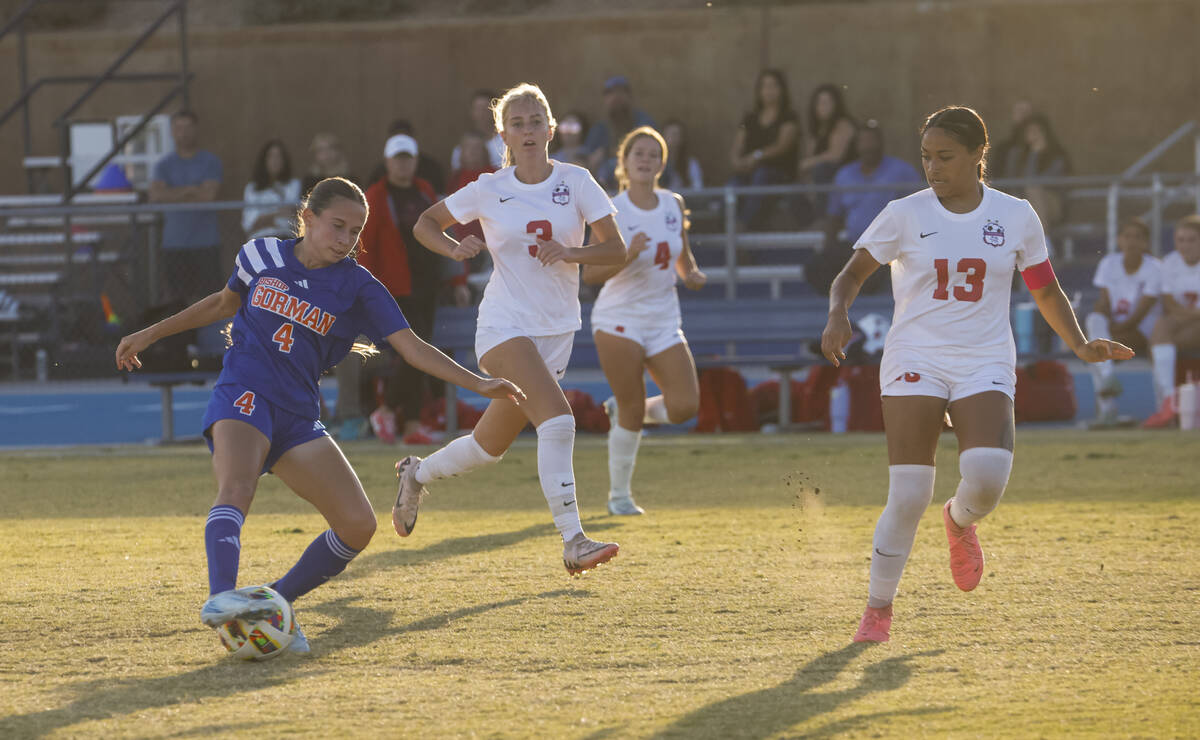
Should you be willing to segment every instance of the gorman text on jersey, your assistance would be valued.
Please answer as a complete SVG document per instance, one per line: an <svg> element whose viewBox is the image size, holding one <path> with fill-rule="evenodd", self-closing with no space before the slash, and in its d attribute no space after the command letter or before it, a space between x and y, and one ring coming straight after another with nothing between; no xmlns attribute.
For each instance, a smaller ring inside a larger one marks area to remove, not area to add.
<svg viewBox="0 0 1200 740"><path fill-rule="evenodd" d="M299 323L324 336L336 321L336 316L329 314L305 301L269 286L259 284L255 288L250 300L251 306L258 307Z"/></svg>

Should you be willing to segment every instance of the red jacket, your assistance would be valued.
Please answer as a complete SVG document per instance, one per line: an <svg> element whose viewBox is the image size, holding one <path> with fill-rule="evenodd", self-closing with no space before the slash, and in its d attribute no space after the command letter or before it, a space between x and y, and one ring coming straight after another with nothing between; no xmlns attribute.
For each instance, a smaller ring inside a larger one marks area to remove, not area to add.
<svg viewBox="0 0 1200 740"><path fill-rule="evenodd" d="M360 235L361 247L356 260L378 278L393 296L406 296L412 294L412 282L408 256L408 248L392 216L388 201L387 181L385 177L371 185L365 193L369 211L368 219ZM437 202L437 197L431 185L421 178L414 178L414 185L433 203ZM413 244L412 249L425 249L421 244Z"/></svg>

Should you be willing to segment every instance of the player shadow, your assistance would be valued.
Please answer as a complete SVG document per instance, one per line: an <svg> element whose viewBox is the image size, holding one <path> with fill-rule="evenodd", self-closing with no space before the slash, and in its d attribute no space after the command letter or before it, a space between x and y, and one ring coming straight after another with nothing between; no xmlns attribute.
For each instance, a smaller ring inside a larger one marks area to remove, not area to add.
<svg viewBox="0 0 1200 740"><path fill-rule="evenodd" d="M276 659L258 663L216 658L216 662L185 673L142 679L101 678L79 682L63 689L76 694L76 698L64 706L0 718L0 737L40 737L85 722L121 717L161 708L233 696L252 686L256 692L284 685L299 678L309 678L337 672L334 667L323 667L315 661L345 649L361 647L388 637L443 628L460 619L521 604L533 600L565 597L588 598L592 594L582 589L560 589L480 604L426 617L409 623L391 626L394 612L351 604L360 597L352 596L316 605L311 609L336 618L339 623L323 633L312 657L284 655ZM208 727L218 734L226 730L236 732L243 728L235 724ZM213 653L220 649L213 638Z"/></svg>
<svg viewBox="0 0 1200 740"><path fill-rule="evenodd" d="M889 658L867 666L858 684L851 688L834 691L817 691L820 687L833 681L851 661L868 648L868 643L852 643L844 647L817 657L800 668L792 678L777 686L725 699L693 711L653 735L654 739L705 736L753 739L771 737L787 732L789 728L833 711L839 707L872 694L896 690L908 682L916 670L911 662L918 658L939 655L943 650L929 651ZM926 708L869 715L838 721L816 732L828 736L880 716L916 715L949 710Z"/></svg>
<svg viewBox="0 0 1200 740"><path fill-rule="evenodd" d="M375 569L428 563L459 556L476 554L509 547L534 538L548 537L556 532L550 521L507 532L451 538L438 541L419 549L404 549L380 551L369 551L357 557L352 565L338 577L339 581L352 580L366 575ZM600 532L623 526L618 521L584 521L587 532ZM375 538L390 536L382 525Z"/></svg>

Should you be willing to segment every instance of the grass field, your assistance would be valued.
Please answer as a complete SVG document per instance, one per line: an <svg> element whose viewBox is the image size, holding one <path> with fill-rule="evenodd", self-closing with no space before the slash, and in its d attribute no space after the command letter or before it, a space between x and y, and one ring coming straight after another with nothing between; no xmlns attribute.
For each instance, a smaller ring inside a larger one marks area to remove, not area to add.
<svg viewBox="0 0 1200 740"><path fill-rule="evenodd" d="M587 530L623 545L616 561L578 579L568 578L537 482L533 444L521 441L499 466L435 486L412 538L398 539L388 524L394 451L369 442L346 448L382 518L376 540L343 575L297 603L314 652L253 665L231 661L196 614L206 594L202 529L214 490L207 451L199 446L15 453L0 456L0 737L140 737L247 736L662 738L901 737L1200 737L1200 573L1192 534L1200 530L1200 438L1160 434L1019 430L1015 472L1002 506L979 528L989 565L981 587L966 595L951 584L939 508L958 482L951 436L944 439L935 503L926 514L900 591L890 644L866 646L849 643L864 605L871 534L886 492L886 461L879 435L649 438L643 446L635 488L647 516L619 519L602 515L607 479L603 439L580 439L575 460ZM241 584L266 582L282 574L324 525L311 509L271 478L265 478L243 534Z"/></svg>

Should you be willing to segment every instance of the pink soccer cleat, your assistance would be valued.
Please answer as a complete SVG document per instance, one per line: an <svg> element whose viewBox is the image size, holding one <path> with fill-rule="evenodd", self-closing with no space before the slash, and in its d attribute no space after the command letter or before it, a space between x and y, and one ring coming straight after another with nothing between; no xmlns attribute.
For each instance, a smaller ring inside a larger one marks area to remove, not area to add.
<svg viewBox="0 0 1200 740"><path fill-rule="evenodd" d="M954 582L962 591L971 591L978 585L983 572L984 556L976 534L976 526L972 524L964 528L959 526L951 517L950 510L953 499L949 499L943 509L943 517L950 550L950 566Z"/></svg>
<svg viewBox="0 0 1200 740"><path fill-rule="evenodd" d="M854 636L853 642L887 642L890 638L890 628L893 612L891 604L880 608L867 607L864 613L857 632Z"/></svg>
<svg viewBox="0 0 1200 740"><path fill-rule="evenodd" d="M1171 428L1177 424L1177 412L1175 398L1173 394L1165 398L1163 403L1159 410L1145 420L1141 425L1143 429L1162 429Z"/></svg>

